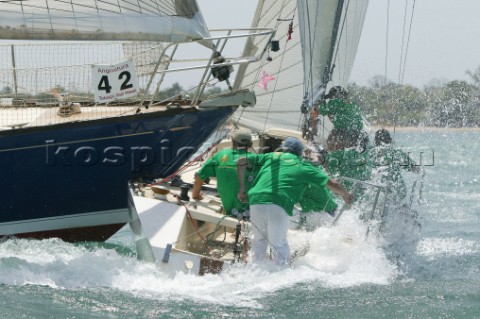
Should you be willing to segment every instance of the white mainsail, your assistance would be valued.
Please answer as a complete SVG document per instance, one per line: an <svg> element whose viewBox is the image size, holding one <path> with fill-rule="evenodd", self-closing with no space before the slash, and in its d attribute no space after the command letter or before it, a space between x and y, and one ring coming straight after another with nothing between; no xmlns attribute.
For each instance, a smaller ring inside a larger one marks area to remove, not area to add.
<svg viewBox="0 0 480 319"><path fill-rule="evenodd" d="M254 89L257 95L257 105L253 108L239 109L233 119L254 130L264 130L272 127L301 130L303 115L301 111L302 102L311 107L316 100L322 97L327 87L338 85L346 86L348 82L355 57L369 0L262 0L258 4L252 27L269 27L277 30L275 38L280 44L280 51L267 53L262 61L248 65L245 69L239 68L235 86ZM243 56L252 55L260 46L260 42L247 42ZM257 85L262 79L263 71L275 78L268 83L266 90ZM326 118L320 123L323 128L320 135L329 131L331 127L330 121ZM270 38L264 37L260 41L270 41ZM292 23L292 34L288 29Z"/></svg>
<svg viewBox="0 0 480 319"><path fill-rule="evenodd" d="M120 40L143 41L182 42L193 40L199 40L210 36L203 18L198 8L196 0L144 0L140 1L118 0L42 0L24 0L20 1L0 0L0 38L5 39L65 40Z"/></svg>

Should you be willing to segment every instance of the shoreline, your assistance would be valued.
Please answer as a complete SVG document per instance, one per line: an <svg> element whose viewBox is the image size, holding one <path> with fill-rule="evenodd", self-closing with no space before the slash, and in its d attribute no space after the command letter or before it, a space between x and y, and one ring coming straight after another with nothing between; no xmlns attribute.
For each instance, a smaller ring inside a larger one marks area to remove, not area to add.
<svg viewBox="0 0 480 319"><path fill-rule="evenodd" d="M400 132L480 132L480 127L462 127L464 128L456 127L452 127L442 128L438 127L420 126L396 126L395 131ZM372 125L369 127L371 132L375 132L376 130L384 128L391 132L394 132L394 126L380 125Z"/></svg>

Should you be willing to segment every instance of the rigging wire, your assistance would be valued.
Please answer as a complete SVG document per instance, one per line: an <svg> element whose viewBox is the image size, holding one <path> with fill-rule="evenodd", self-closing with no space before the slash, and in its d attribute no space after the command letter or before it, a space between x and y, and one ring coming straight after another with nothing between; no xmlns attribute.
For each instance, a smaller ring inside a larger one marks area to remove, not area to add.
<svg viewBox="0 0 480 319"><path fill-rule="evenodd" d="M345 13L344 20L343 18L342 24L339 35L338 36L338 44L335 48L335 52L332 61L337 61L339 53L340 45L339 46L340 40L344 38L344 30L346 30L347 16L347 14ZM344 11L345 12L347 12L349 11L350 1L347 1L347 4ZM329 70L330 74L330 78L333 70ZM345 41L345 45L348 45L348 43L349 42ZM347 51L345 48L345 55Z"/></svg>
<svg viewBox="0 0 480 319"><path fill-rule="evenodd" d="M312 124L312 120L309 106L307 103L308 98L312 99L310 106L312 106L313 100L313 89L314 91L313 82L313 54L310 54L309 59L309 64L308 77L304 77L304 99L301 107L306 109L303 117L301 117L301 129L307 140L309 139L307 132L311 131ZM306 25L309 25L308 30L304 30L305 38L305 45L308 45L309 52L313 52L313 42L315 38L315 34L317 29L316 24L314 28L313 37L312 36L310 18L310 13L309 2L305 0L305 7L306 13L303 15L306 16L308 21Z"/></svg>
<svg viewBox="0 0 480 319"><path fill-rule="evenodd" d="M183 166L173 173L166 177L161 179L162 180L157 180L152 183L148 184L149 187L161 184L169 181L173 178L197 163L201 160L214 148L223 140L223 138L219 138L209 147L199 155L192 160L186 162Z"/></svg>
<svg viewBox="0 0 480 319"><path fill-rule="evenodd" d="M267 114L264 124L264 129L266 128L267 122L276 93L284 91L297 85L277 90L276 88L278 84L280 74L284 74L289 69L295 66L297 63L287 67L283 67L286 53L297 46L298 46L298 43L293 43L290 47L288 42L293 41L286 39L283 51L282 49L281 59L279 63L278 70L276 73L272 73L272 75L276 76L275 86L271 92L257 94L257 96L261 96L270 95L270 99L266 101L264 105L268 105L267 111L261 111ZM290 2L289 0L283 0L280 6L280 10L273 15L275 17L275 26L273 28L278 31L278 29L282 22L288 22L293 23L297 9L297 5L289 12L284 12ZM245 86L253 90L258 82L264 66L267 64L268 56L264 55L259 65L254 72L250 72L249 74L254 74L252 82ZM235 120L237 123L243 116L244 112L249 113L255 113L255 111L249 110L242 108ZM271 6L264 10L263 15L270 13L271 10L276 2L272 2ZM282 18L282 13L288 16L292 14L292 18ZM264 27L273 22L272 18ZM286 37L285 35L280 38Z"/></svg>
<svg viewBox="0 0 480 319"><path fill-rule="evenodd" d="M415 4L416 0L413 0L412 12L411 13L409 29L407 40L406 50L405 53L404 57L402 75L401 82L405 81L404 80L405 70L406 66L407 56L410 40L411 32L413 23L413 19L415 8Z"/></svg>
<svg viewBox="0 0 480 319"><path fill-rule="evenodd" d="M389 34L389 28L390 22L389 18L390 6L390 0L388 0L387 5L387 12L386 17L387 15L386 28L386 38L385 57L385 71L384 75L385 79L385 85L387 81L388 69L388 51L389 44L388 40Z"/></svg>
<svg viewBox="0 0 480 319"><path fill-rule="evenodd" d="M267 115L265 118L263 130L264 129L265 131L269 117L270 111L272 104L274 96L274 94L272 94L268 105L267 111ZM280 62L278 68L278 72L277 72L279 75L282 68L285 56L285 54L282 54ZM274 93L276 91L276 87L278 83L278 79L275 83L273 90ZM287 46L289 41L288 38L287 38L285 42L285 50ZM280 21L286 21L283 19L277 19L277 22L279 25ZM295 17L295 13L296 9L295 10L293 16L291 20L292 22ZM284 4L285 4L285 0L284 0ZM283 10L283 6L282 4L282 8Z"/></svg>
<svg viewBox="0 0 480 319"><path fill-rule="evenodd" d="M399 66L398 83L401 84L402 82L401 76L402 72L402 68L403 58L405 39L405 32L407 16L408 0L405 0L404 15L402 33L402 39L401 44L400 61Z"/></svg>
<svg viewBox="0 0 480 319"><path fill-rule="evenodd" d="M254 79L250 85L250 90L251 88L252 92L254 87L258 81L259 75L260 75L260 71L265 64L265 62L267 58L265 57L263 57L261 62L260 63L260 67L256 70L255 74ZM247 108L242 108L240 112L240 113L235 121L235 123L239 123L246 109Z"/></svg>
<svg viewBox="0 0 480 319"><path fill-rule="evenodd" d="M347 24L348 17L347 12L349 12L349 8L351 4L351 1L347 0L346 3L345 9L341 9L345 12L341 26L340 30L337 37L338 39L338 45L334 48L335 50L333 55L332 62L338 61L340 59L339 55L340 49L340 43L342 39L345 39L344 43L345 47L344 51L345 53L344 59L346 59L347 49L348 44L349 46L348 35L344 34L348 32L348 28ZM325 133L326 125L326 117L322 117L322 129L324 135ZM340 74L345 71L338 72L337 73L341 82L345 79L345 74L341 75ZM333 69L329 69L328 82L332 80ZM332 63L330 67L335 66L336 63ZM364 117L364 123L367 123L366 119ZM358 19L355 16L354 20ZM356 2L357 5L360 2ZM359 12L356 9L355 12ZM326 84L325 87L326 90ZM338 66L337 69L338 71Z"/></svg>
<svg viewBox="0 0 480 319"><path fill-rule="evenodd" d="M249 85L251 90L253 91L255 86L258 82L261 72L262 69L265 65L268 58L266 55L262 55L262 59L258 68L254 70L254 74L253 80ZM235 122L240 122L240 118L241 119L246 108L242 108L242 109ZM275 2L273 2L270 6L263 11L262 10L262 15L264 12L269 12L274 6ZM279 18L277 18L275 24L273 28L274 30L278 30L279 20ZM281 16L284 6L285 3L283 2L281 9L277 16ZM264 26L262 27L267 27L267 25L274 19L272 19ZM257 26L258 28L258 23Z"/></svg>
<svg viewBox="0 0 480 319"><path fill-rule="evenodd" d="M186 204L180 199L178 195L174 195L182 206L183 206L186 212L188 218L191 222L194 227L196 234L198 234L199 237L201 241L204 245L208 253L210 254L212 250L209 244L209 243L208 239L204 237L200 231L199 227L192 216Z"/></svg>
<svg viewBox="0 0 480 319"><path fill-rule="evenodd" d="M348 0L344 11L345 11L344 19L342 23L342 27L340 31L340 35L338 40L338 44L336 49L338 53L342 45L346 48L343 51L343 56L340 56L340 52L335 55L334 64L337 71L339 83L340 84L346 83L345 79L346 79L345 73L347 68L342 68L342 66L347 66L348 57L350 49L349 44L350 35L355 32L348 27L350 23L354 25L357 20L356 16L350 19L348 15L350 5L351 1ZM356 4L357 6L354 12L357 13L358 11L358 6L362 6L357 0ZM339 63L335 63L336 60ZM345 33L345 36L342 35ZM341 68L339 72L339 68Z"/></svg>
<svg viewBox="0 0 480 319"><path fill-rule="evenodd" d="M404 21L402 37L402 44L401 48L400 61L399 78L398 83L401 84L404 82L404 78L406 67L406 63L408 54L408 50L410 41L411 33L413 22L413 17L415 9L415 0L413 0L413 3L410 18L409 26L408 35L405 42L405 32L407 17L408 0L406 0L405 3L404 17ZM393 112L393 131L394 137L396 132L396 125L397 109L395 104ZM405 53L403 50L405 44Z"/></svg>
<svg viewBox="0 0 480 319"><path fill-rule="evenodd" d="M308 94L308 92L313 92L313 68L312 70L313 62L313 58L311 54L310 55L309 59L310 57L309 65L310 67L308 71L308 77L309 78L305 79L309 83L305 83L305 90L304 95L305 99L307 98ZM309 52L313 51L311 27L308 30L308 41L304 41L309 47ZM310 26L310 11L309 6L307 1L306 3L306 14L308 21L306 25ZM307 36L306 39L307 40Z"/></svg>

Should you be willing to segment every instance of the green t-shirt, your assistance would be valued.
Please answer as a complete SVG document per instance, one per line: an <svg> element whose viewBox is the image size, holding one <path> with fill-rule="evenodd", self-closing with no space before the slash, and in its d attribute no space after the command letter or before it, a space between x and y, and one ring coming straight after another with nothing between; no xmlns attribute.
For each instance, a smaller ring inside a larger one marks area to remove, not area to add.
<svg viewBox="0 0 480 319"><path fill-rule="evenodd" d="M331 176L338 177L347 177L363 181L371 179L371 164L369 160L367 151L360 153L352 149L343 149L327 153L325 158L328 171ZM352 190L354 185L350 181L345 181L344 184L347 189Z"/></svg>
<svg viewBox="0 0 480 319"><path fill-rule="evenodd" d="M327 153L326 157L326 161L328 169L331 175L348 177L360 180L368 180L371 176L371 166L368 160L368 153L367 151L360 153L352 149L343 149Z"/></svg>
<svg viewBox="0 0 480 319"><path fill-rule="evenodd" d="M338 206L331 192L328 188L322 187L315 185L309 185L306 189L299 202L303 212L318 212L323 211L332 213Z"/></svg>
<svg viewBox="0 0 480 319"><path fill-rule="evenodd" d="M250 205L257 204L275 204L281 206L291 216L294 205L299 202L309 185L320 187L325 187L329 179L323 170L314 166L310 163L291 153L283 153L275 152L273 153L261 154L256 156L254 167L258 167L259 171L254 181L253 187L248 192L248 198Z"/></svg>
<svg viewBox="0 0 480 319"><path fill-rule="evenodd" d="M358 106L353 102L349 100L345 100L337 98L334 98L325 103L320 104L319 109L319 114L328 116L332 122L335 128L340 129L357 130L361 130L363 127L363 121L361 112Z"/></svg>
<svg viewBox="0 0 480 319"><path fill-rule="evenodd" d="M389 145L383 145L381 146L376 146L370 151L372 164L376 170L380 173L382 184L389 186L389 193L394 199L403 200L407 194L407 189L401 173L402 168L408 171L413 171L416 165L416 163L404 152Z"/></svg>
<svg viewBox="0 0 480 319"><path fill-rule="evenodd" d="M227 149L220 151L207 161L198 172L199 177L202 179L209 177L217 177L217 190L222 201L222 203L227 214L231 214L231 210L234 208L240 211L246 208L249 205L242 203L236 198L239 190L237 168L237 162L239 158L247 156L250 159L253 154L241 150ZM252 183L248 181L253 179L249 178L251 171L247 169L246 178L246 188L249 189Z"/></svg>

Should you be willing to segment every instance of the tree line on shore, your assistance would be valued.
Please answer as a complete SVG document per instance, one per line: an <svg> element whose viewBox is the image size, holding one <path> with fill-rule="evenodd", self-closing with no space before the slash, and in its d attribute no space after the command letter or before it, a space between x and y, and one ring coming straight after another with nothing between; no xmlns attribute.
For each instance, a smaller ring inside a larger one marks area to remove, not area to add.
<svg viewBox="0 0 480 319"><path fill-rule="evenodd" d="M480 127L480 67L474 72L467 72L472 79L472 83L465 81L455 80L448 82L433 81L422 89L409 85L397 84L381 76L374 77L367 86L361 86L353 83L348 86L349 96L361 109L362 113L371 124L387 126L393 125L402 126L417 126L421 125L439 127ZM170 87L158 93L158 98L164 99L185 92L177 82ZM211 88L205 95L221 92L220 88Z"/></svg>
<svg viewBox="0 0 480 319"><path fill-rule="evenodd" d="M376 125L416 126L420 125L440 127L480 127L480 67L473 72L467 71L472 81L471 82L456 80L444 83L433 81L422 89L409 85L396 84L381 76L374 77L370 82L370 86L359 86L354 83L348 86L351 99L356 102L369 122Z"/></svg>

